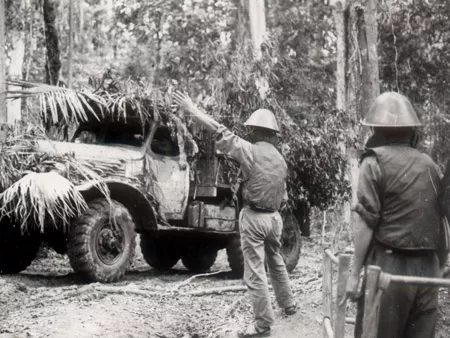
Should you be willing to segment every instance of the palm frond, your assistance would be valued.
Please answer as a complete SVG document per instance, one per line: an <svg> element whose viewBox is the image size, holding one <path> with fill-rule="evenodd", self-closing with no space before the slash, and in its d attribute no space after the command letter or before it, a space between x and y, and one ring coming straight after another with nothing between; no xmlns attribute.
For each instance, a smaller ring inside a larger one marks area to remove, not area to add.
<svg viewBox="0 0 450 338"><path fill-rule="evenodd" d="M12 87L6 91L7 99L30 98L37 99L39 103L40 111L45 121L49 120L54 124L62 122L67 123L71 121L84 122L91 118L95 119L99 121L103 118L107 105L105 99L101 96L86 90L77 91L67 88L38 83L19 80L7 80L7 85ZM19 87L22 89L14 89Z"/></svg>
<svg viewBox="0 0 450 338"><path fill-rule="evenodd" d="M2 193L0 195L0 216L9 218L20 223L22 232L30 231L29 227L37 226L42 233L48 221L53 224L62 224L67 227L71 219L82 213L87 207L85 200L72 183L60 175L54 172L46 173L30 173L14 183Z"/></svg>

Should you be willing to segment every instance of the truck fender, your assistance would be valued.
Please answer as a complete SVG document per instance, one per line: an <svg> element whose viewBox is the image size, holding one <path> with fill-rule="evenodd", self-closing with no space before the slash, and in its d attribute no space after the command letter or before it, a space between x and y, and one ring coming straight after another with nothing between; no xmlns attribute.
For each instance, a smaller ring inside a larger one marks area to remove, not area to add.
<svg viewBox="0 0 450 338"><path fill-rule="evenodd" d="M157 212L146 196L137 188L121 181L112 180L108 180L104 182L108 187L110 191L110 198L115 200L123 204L128 209L132 216L136 226L136 232L140 232L146 230L157 230ZM95 183L88 183L83 185L77 186L78 191L80 192L87 202L96 198L105 197L101 191L100 191Z"/></svg>

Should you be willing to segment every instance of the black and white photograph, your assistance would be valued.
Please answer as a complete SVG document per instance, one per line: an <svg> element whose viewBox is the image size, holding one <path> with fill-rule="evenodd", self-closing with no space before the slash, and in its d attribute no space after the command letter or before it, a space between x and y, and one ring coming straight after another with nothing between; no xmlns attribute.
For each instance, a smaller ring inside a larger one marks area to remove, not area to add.
<svg viewBox="0 0 450 338"><path fill-rule="evenodd" d="M446 338L450 337L450 30L450 0L0 0L0 338Z"/></svg>

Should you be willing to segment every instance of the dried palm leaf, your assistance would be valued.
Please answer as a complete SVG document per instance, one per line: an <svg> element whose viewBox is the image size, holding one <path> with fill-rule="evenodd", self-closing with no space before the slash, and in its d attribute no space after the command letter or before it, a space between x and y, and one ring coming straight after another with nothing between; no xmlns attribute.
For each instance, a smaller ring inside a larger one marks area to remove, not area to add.
<svg viewBox="0 0 450 338"><path fill-rule="evenodd" d="M2 217L6 216L20 223L22 232L30 231L29 226L37 226L43 233L46 224L49 220L53 224L61 224L68 226L70 220L82 213L87 207L84 198L76 189L72 183L60 175L54 172L46 173L30 173L14 183L2 193L0 195L0 202L2 206L0 209L0 214Z"/></svg>

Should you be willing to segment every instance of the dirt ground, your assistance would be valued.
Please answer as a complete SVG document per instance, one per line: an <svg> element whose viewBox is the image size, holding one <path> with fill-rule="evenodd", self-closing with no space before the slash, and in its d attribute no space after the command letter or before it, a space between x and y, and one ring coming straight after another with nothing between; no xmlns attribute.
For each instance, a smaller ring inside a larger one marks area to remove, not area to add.
<svg viewBox="0 0 450 338"><path fill-rule="evenodd" d="M225 252L221 251L211 271L224 271L218 274L190 279L193 274L185 270L179 262L171 272L159 273L147 266L138 251L132 267L121 282L107 285L93 284L82 284L72 272L67 258L51 251L43 258L37 258L26 271L17 275L5 275L0 277L0 301L2 310L0 314L0 338L13 337L111 337L204 338L235 337L238 330L252 321L252 313L246 291L207 293L213 289L227 287L243 287L242 281L229 278ZM302 254L298 265L291 275L292 288L299 307L298 313L288 318L276 306L274 298L272 299L276 314L277 322L273 329L272 338L313 338L322 337L322 279L320 246L316 238L303 240ZM447 337L447 311L441 309L440 313L438 337ZM441 294L446 310L450 306L446 289ZM347 325L347 336L351 337L352 325ZM350 304L348 317L355 311Z"/></svg>

